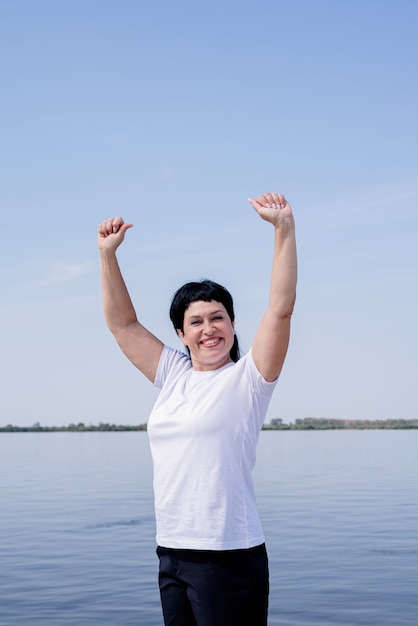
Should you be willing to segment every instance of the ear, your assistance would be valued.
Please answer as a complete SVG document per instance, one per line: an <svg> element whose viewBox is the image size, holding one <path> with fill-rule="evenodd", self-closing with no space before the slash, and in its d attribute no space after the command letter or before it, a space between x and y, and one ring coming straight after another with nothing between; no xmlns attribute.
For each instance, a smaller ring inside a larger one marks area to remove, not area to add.
<svg viewBox="0 0 418 626"><path fill-rule="evenodd" d="M186 344L183 331L181 329L177 329L177 333L182 342L185 347L187 347L187 344Z"/></svg>

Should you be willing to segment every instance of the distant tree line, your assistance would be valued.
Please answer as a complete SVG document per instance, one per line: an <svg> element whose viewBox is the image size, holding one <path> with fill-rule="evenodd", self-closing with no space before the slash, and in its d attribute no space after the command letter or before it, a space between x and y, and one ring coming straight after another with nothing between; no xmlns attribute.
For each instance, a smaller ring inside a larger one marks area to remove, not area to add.
<svg viewBox="0 0 418 626"><path fill-rule="evenodd" d="M14 426L10 424L4 427L0 427L0 432L101 432L146 431L147 427L147 424L131 425L126 425L105 423L101 422L97 425L90 424L86 425L82 422L76 423L71 423L67 426L43 426L38 422L37 422L31 426Z"/></svg>
<svg viewBox="0 0 418 626"><path fill-rule="evenodd" d="M272 419L269 424L263 425L263 430L305 430L358 429L362 430L369 429L418 429L418 419L407 420L403 419L369 420L354 420L323 418L316 418L308 417L306 418L296 419L294 423L286 424L280 419Z"/></svg>
<svg viewBox="0 0 418 626"><path fill-rule="evenodd" d="M271 420L269 424L263 424L263 430L315 430L358 429L362 430L371 429L418 429L418 419L407 420L403 419L369 420L351 420L307 417L307 418L296 419L294 423L285 423L282 419L276 418ZM147 431L147 423L136 425L126 425L105 423L101 422L97 425L89 424L87 425L82 422L76 423L71 423L67 426L43 426L38 422L30 426L14 426L10 424L4 427L0 427L0 433L9 432L112 432L135 431Z"/></svg>

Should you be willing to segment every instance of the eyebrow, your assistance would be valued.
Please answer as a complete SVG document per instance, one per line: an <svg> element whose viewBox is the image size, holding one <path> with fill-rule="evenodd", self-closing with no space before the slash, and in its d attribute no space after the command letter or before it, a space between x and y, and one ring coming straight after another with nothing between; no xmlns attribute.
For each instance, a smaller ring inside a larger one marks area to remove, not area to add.
<svg viewBox="0 0 418 626"><path fill-rule="evenodd" d="M208 314L210 315L214 315L220 313L224 314L223 313L225 312L221 309L217 309L217 310L212 311ZM198 319L202 317L201 315L192 315L188 317L189 320L196 319Z"/></svg>

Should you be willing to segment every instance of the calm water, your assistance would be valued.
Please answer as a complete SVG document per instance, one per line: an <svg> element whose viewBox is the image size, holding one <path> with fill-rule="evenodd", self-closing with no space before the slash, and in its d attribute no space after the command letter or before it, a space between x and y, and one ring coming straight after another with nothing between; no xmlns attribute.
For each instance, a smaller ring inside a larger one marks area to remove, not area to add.
<svg viewBox="0 0 418 626"><path fill-rule="evenodd" d="M270 556L271 588L269 624L285 626L339 625L350 626L418 626L418 431L306 431L302 432L263 432L259 443L255 482ZM0 626L162 626L158 594L151 481L152 471L146 433L30 433L0 434Z"/></svg>

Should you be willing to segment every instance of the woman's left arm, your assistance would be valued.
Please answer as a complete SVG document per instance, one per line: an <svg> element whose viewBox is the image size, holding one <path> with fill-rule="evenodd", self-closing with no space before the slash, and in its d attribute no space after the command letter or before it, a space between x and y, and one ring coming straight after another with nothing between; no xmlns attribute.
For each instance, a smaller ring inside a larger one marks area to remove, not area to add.
<svg viewBox="0 0 418 626"><path fill-rule="evenodd" d="M255 199L250 197L249 201L261 218L269 222L274 226L275 236L269 303L256 334L252 348L253 359L258 370L267 381L274 381L279 375L283 365L288 348L290 333L290 322L296 297L297 262L294 219L291 208L284 196L276 193L267 193Z"/></svg>

